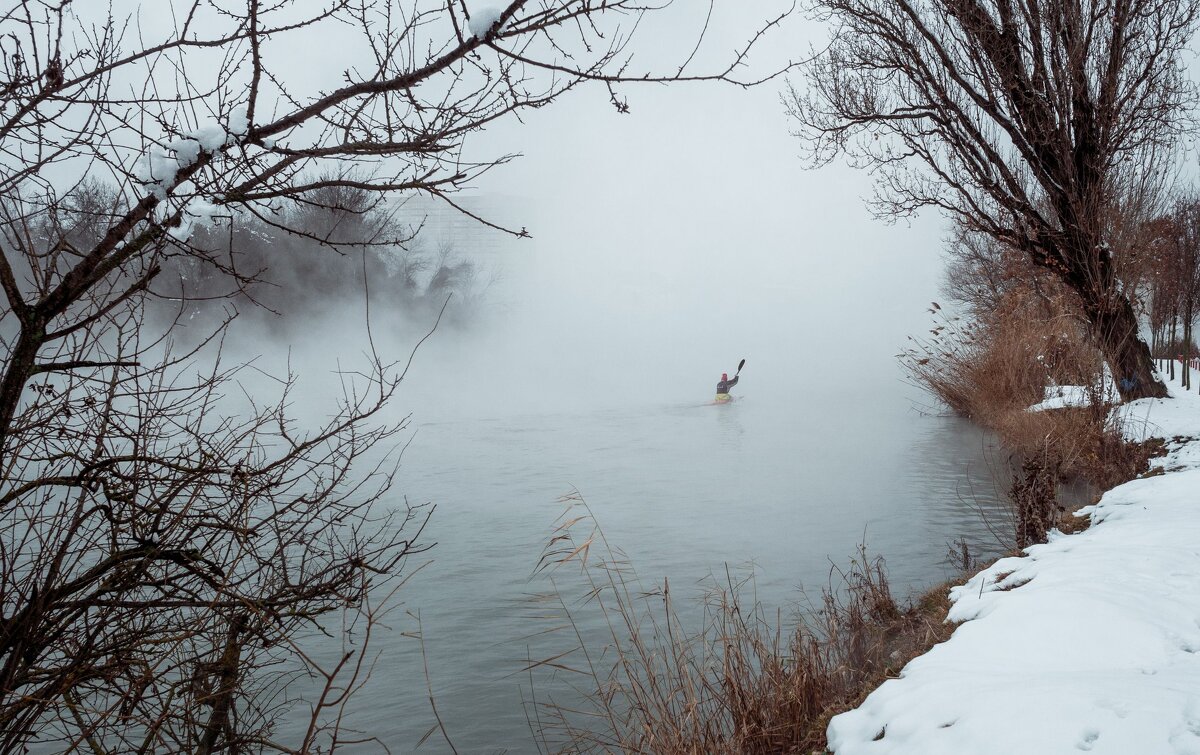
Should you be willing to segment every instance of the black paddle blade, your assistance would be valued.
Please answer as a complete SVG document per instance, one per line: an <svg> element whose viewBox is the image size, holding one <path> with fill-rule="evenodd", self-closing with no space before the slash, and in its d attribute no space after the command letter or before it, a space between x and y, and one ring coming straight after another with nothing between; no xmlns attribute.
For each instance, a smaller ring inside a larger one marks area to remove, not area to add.
<svg viewBox="0 0 1200 755"><path fill-rule="evenodd" d="M737 370L737 371L738 372L734 374L740 373L740 370L744 367L746 360L743 358L739 363Z"/></svg>

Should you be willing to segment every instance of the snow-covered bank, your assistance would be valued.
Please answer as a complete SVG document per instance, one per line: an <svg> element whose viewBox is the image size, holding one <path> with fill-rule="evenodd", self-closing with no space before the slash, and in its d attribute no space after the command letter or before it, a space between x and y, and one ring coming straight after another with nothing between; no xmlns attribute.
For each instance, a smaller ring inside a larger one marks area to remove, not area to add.
<svg viewBox="0 0 1200 755"><path fill-rule="evenodd" d="M901 753L971 755L1090 752L1095 753L1200 753L1200 439L1200 397L1172 385L1173 400L1142 400L1123 407L1126 431L1136 439L1159 436L1168 440L1169 455L1153 460L1166 474L1133 480L1106 493L1098 504L1079 512L1092 518L1093 527L1074 535L1051 534L1050 543L1029 548L1024 557L1003 559L952 591L951 620L963 622L950 639L909 663L898 678L882 684L860 707L835 717L828 728L829 748L838 755Z"/></svg>

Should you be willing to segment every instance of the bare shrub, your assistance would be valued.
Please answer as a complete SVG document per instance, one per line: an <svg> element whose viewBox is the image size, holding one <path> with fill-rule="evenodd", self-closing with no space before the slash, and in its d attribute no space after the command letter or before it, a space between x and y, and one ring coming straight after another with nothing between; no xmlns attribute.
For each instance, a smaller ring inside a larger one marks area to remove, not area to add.
<svg viewBox="0 0 1200 755"><path fill-rule="evenodd" d="M965 537L961 536L954 541L947 543L947 552L944 563L952 568L956 574L963 575L975 574L982 566L979 557L973 552L969 543Z"/></svg>
<svg viewBox="0 0 1200 755"><path fill-rule="evenodd" d="M1016 545L1020 550L1036 543L1046 543L1049 530L1057 524L1060 510L1056 497L1056 476L1046 465L1036 460L1027 460L1022 467L1021 473L1014 476L1010 494L1016 510Z"/></svg>
<svg viewBox="0 0 1200 755"><path fill-rule="evenodd" d="M1018 265L1015 275L990 284L983 271L994 270L995 254L972 246L958 258L955 297L969 306L974 316L965 320L945 314L936 303L930 311L941 319L926 339L918 339L900 356L914 383L930 391L957 414L970 418L995 432L1018 466L1010 492L1013 509L1011 543L1019 547L1044 540L1046 531L1059 523L1055 489L1058 482L1083 480L1104 490L1134 477L1147 467L1147 451L1125 441L1112 410L1116 397L1109 386L1099 352L1092 344L1090 328L1078 317L1073 295L1045 276L1035 277ZM1030 412L1056 384L1083 389L1084 405ZM990 292L970 302L964 298L974 291L973 280Z"/></svg>

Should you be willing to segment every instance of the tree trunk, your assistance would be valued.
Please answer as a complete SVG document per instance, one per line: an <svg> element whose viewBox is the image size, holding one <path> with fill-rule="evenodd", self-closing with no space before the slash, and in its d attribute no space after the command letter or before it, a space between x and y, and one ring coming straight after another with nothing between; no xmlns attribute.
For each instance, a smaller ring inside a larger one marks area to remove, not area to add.
<svg viewBox="0 0 1200 755"><path fill-rule="evenodd" d="M1100 242L1101 234L1087 231L1087 223L1073 222L1058 251L1062 264L1049 266L1067 286L1076 292L1095 341L1108 365L1122 401L1126 402L1148 397L1161 398L1168 396L1167 386L1157 376L1150 350L1139 334L1139 324L1129 297L1121 292L1111 254L1106 244ZM1065 203L1059 209L1060 216L1066 218L1081 218L1074 204Z"/></svg>
<svg viewBox="0 0 1200 755"><path fill-rule="evenodd" d="M1182 385L1184 389L1191 389L1191 372L1192 346L1192 324L1193 316L1189 306L1185 312L1185 317L1183 325L1183 374Z"/></svg>
<svg viewBox="0 0 1200 755"><path fill-rule="evenodd" d="M1177 353L1176 348L1178 344L1177 331L1177 316L1173 314L1171 322L1171 330L1170 341L1167 348L1170 367L1170 379L1174 380L1176 376L1175 364L1177 359Z"/></svg>
<svg viewBox="0 0 1200 755"><path fill-rule="evenodd" d="M1084 308L1093 329L1096 340L1111 370L1122 399L1126 401L1150 397L1160 398L1168 396L1166 386L1157 376L1149 349L1138 333L1138 322L1128 299L1122 296L1102 297L1099 302L1093 298L1085 299Z"/></svg>
<svg viewBox="0 0 1200 755"><path fill-rule="evenodd" d="M248 620L244 614L237 614L231 621L226 647L215 669L218 681L217 690L205 701L213 707L196 750L197 755L210 755L221 745L221 749L230 749L236 752L238 743L232 740L233 731L230 717L233 712L237 689L240 653L243 641L241 634ZM221 735L225 735L225 741L221 742Z"/></svg>
<svg viewBox="0 0 1200 755"><path fill-rule="evenodd" d="M45 332L44 325L40 322L34 322L31 333L30 323L23 323L21 332L4 368L3 377L0 381L0 469L5 468L5 448L15 415L27 382L34 371L34 367L38 353L41 348Z"/></svg>

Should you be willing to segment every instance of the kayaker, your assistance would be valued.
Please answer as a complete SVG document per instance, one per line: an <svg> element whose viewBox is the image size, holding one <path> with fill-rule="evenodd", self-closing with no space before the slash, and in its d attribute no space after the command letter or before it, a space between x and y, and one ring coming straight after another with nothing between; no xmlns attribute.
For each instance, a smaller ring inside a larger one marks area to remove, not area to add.
<svg viewBox="0 0 1200 755"><path fill-rule="evenodd" d="M736 385L739 379L739 375L735 375L732 379L729 379L727 373L722 373L721 378L717 385L717 400L727 400L729 397L729 389Z"/></svg>

